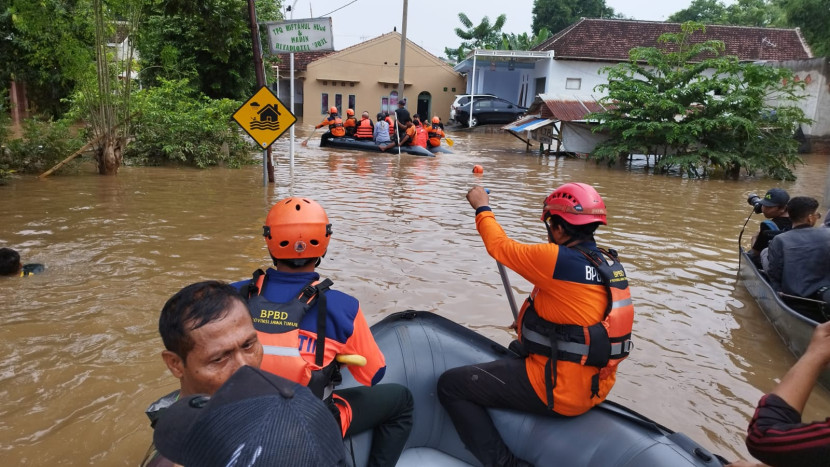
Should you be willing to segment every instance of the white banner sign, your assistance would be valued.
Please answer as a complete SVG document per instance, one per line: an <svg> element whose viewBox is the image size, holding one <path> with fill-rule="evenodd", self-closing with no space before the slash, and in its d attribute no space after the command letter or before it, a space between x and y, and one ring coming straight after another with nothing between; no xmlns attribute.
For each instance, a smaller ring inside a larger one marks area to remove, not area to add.
<svg viewBox="0 0 830 467"><path fill-rule="evenodd" d="M267 30L270 50L271 54L318 51L334 51L330 16L325 18L314 18L265 23Z"/></svg>

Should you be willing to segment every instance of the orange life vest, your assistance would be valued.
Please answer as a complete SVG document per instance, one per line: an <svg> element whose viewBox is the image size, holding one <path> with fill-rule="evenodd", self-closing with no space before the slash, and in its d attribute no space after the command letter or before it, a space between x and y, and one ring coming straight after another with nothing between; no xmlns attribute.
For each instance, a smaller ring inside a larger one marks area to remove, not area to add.
<svg viewBox="0 0 830 467"><path fill-rule="evenodd" d="M557 361L561 360L599 368L599 372L592 377L590 398L599 397L600 381L614 377L618 364L628 356L632 347L631 337L633 325L634 310L626 275L622 265L618 262L616 252L600 249L601 253L612 260L611 264L595 252L578 246L574 248L581 252L596 268L607 291L608 304L602 321L587 327L578 325L553 323L540 317L533 306L533 300L540 289L535 288L523 307L519 322L519 339L524 349L531 353L542 355L549 357L545 369L547 404L550 409L554 409L553 390L556 386L557 376Z"/></svg>
<svg viewBox="0 0 830 467"><path fill-rule="evenodd" d="M345 135L352 136L355 134L355 129L357 125L356 119L353 116L349 117L343 122L343 126L345 131Z"/></svg>
<svg viewBox="0 0 830 467"><path fill-rule="evenodd" d="M395 122L390 115L385 118L389 125L389 133L391 141L396 142L396 133Z"/></svg>
<svg viewBox="0 0 830 467"><path fill-rule="evenodd" d="M328 279L315 284L309 283L303 288L298 296L286 303L274 303L263 297L264 272L257 270L250 284L242 292L247 299L248 307L259 339L263 347L262 369L307 386L320 398L330 403L330 398L334 385L340 380L339 365L333 361L324 367L326 316L326 307L325 292L333 283ZM318 329L316 342L312 343L306 336L300 336L300 322L305 314L315 301L319 301L318 310ZM315 360L314 365L306 361L300 354L300 346L312 344L316 346Z"/></svg>
<svg viewBox="0 0 830 467"><path fill-rule="evenodd" d="M332 120L328 120L329 128L331 132L334 137L342 137L346 134L344 126L342 119L338 115Z"/></svg>
<svg viewBox="0 0 830 467"><path fill-rule="evenodd" d="M361 120L358 125L355 134L356 138L365 139L373 139L373 123L370 119L366 118Z"/></svg>
<svg viewBox="0 0 830 467"><path fill-rule="evenodd" d="M438 147L441 143L441 139L444 135L443 131L439 127L435 126L430 126L432 127L428 127L428 142L431 147Z"/></svg>
<svg viewBox="0 0 830 467"><path fill-rule="evenodd" d="M427 142L428 138L427 131L423 126L417 125L419 126L415 126L415 135L413 139L413 144L419 146L426 148L427 146Z"/></svg>

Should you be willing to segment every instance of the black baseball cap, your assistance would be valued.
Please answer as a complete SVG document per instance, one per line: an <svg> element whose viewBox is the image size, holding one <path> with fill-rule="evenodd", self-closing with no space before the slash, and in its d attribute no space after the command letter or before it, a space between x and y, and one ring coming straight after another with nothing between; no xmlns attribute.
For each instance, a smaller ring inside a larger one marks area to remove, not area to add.
<svg viewBox="0 0 830 467"><path fill-rule="evenodd" d="M788 202L790 198L789 194L785 190L778 188L774 188L767 191L760 203L764 206L769 206L767 207L778 206L785 206Z"/></svg>
<svg viewBox="0 0 830 467"><path fill-rule="evenodd" d="M250 466L345 466L346 456L340 429L331 411L306 387L267 372L244 365L212 396L192 395L181 399L163 413L156 426L153 439L157 450L167 459L185 466L224 466L232 464Z"/></svg>

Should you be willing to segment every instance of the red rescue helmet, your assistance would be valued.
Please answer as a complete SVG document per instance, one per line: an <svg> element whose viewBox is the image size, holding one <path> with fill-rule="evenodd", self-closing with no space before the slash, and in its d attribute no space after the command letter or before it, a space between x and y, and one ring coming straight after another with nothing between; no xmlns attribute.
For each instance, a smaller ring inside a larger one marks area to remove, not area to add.
<svg viewBox="0 0 830 467"><path fill-rule="evenodd" d="M582 183L567 183L556 189L546 198L541 219L545 221L552 216L557 215L567 222L573 225L584 225L597 222L607 226L606 215L606 206L598 193L592 186Z"/></svg>
<svg viewBox="0 0 830 467"><path fill-rule="evenodd" d="M281 200L274 205L269 212L263 227L263 233L270 255L277 259L296 259L322 257L326 253L332 230L325 211L321 205L308 198L292 197Z"/></svg>
<svg viewBox="0 0 830 467"><path fill-rule="evenodd" d="M432 123L435 124L441 123L440 122L440 120L438 116L434 116L432 119Z"/></svg>
<svg viewBox="0 0 830 467"><path fill-rule="evenodd" d="M352 109L347 109L346 113L348 117L349 116L354 116L354 110Z"/></svg>
<svg viewBox="0 0 830 467"><path fill-rule="evenodd" d="M338 113L337 107L332 106L330 109L330 113Z"/></svg>

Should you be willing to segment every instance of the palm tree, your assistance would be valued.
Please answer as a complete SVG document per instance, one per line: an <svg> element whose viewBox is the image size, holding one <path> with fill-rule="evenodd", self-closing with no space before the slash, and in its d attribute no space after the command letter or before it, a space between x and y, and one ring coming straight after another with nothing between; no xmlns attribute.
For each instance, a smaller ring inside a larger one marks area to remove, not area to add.
<svg viewBox="0 0 830 467"><path fill-rule="evenodd" d="M506 14L500 14L492 25L489 18L486 15L476 27L466 14L462 12L458 14L459 20L466 29L459 28L455 28L455 32L459 38L464 39L457 49L445 48L445 53L447 57L458 61L462 61L468 52L474 49L489 49L498 48L502 42L502 34L501 30L506 21Z"/></svg>

